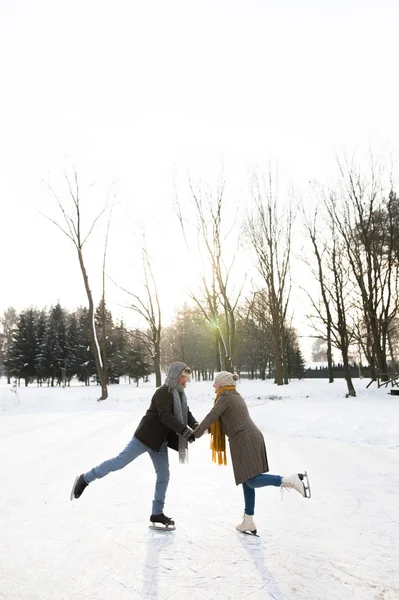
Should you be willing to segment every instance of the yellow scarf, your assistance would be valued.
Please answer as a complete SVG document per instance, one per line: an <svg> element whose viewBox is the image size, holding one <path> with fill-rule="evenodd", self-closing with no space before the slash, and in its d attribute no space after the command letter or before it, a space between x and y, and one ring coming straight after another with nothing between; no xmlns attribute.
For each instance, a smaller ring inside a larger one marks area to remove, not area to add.
<svg viewBox="0 0 399 600"><path fill-rule="evenodd" d="M212 461L221 465L227 465L226 446L226 440L225 435L221 428L220 417L210 426L211 436L210 443L210 447L212 451ZM225 386L220 388L217 392L214 402L215 405L220 395L224 391L228 391L232 390L235 391L236 387L234 386Z"/></svg>

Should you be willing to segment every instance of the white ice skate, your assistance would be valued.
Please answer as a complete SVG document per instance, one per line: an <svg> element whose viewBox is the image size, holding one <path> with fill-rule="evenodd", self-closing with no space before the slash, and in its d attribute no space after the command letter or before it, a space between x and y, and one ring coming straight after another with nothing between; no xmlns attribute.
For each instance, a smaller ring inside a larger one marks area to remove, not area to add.
<svg viewBox="0 0 399 600"><path fill-rule="evenodd" d="M294 474L290 476L282 478L281 488L294 489L304 497L309 498L311 497L311 493L309 481L308 476L306 471L302 474L303 473Z"/></svg>
<svg viewBox="0 0 399 600"><path fill-rule="evenodd" d="M253 516L251 515L247 515L245 512L241 523L236 526L237 531L248 534L257 535L257 529L255 524L253 520Z"/></svg>

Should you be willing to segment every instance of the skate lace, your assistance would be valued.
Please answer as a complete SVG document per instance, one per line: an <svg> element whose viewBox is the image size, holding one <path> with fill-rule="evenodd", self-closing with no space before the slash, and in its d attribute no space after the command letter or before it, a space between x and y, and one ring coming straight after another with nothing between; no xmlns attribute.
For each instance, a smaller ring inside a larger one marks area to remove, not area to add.
<svg viewBox="0 0 399 600"><path fill-rule="evenodd" d="M290 492L291 490L291 485L289 488L288 486L284 487L281 486L280 488L281 502L283 501L284 497L284 493L286 492Z"/></svg>

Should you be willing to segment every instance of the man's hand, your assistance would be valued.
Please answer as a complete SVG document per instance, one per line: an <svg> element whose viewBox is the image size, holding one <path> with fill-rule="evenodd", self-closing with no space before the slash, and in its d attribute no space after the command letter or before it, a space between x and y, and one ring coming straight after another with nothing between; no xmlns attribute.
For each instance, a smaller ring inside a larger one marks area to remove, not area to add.
<svg viewBox="0 0 399 600"><path fill-rule="evenodd" d="M181 433L180 435L182 435L187 442L191 443L195 441L195 436L193 430L189 427L185 427Z"/></svg>

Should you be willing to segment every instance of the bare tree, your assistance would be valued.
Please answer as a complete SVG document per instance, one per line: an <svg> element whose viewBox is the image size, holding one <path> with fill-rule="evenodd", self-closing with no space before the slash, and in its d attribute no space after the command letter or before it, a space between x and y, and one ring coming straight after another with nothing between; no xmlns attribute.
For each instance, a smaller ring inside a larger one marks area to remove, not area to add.
<svg viewBox="0 0 399 600"><path fill-rule="evenodd" d="M336 333L335 338L335 345L341 352L343 360L344 375L347 383L348 392L349 396L356 396L351 375L349 361L349 348L351 344L355 339L353 328L351 329L347 321L348 305L348 297L350 303L350 285L348 285L350 278L349 270L346 265L344 249L337 241L334 235L330 256L330 267L332 274L332 289L328 292L335 306L336 314L337 319L333 325L333 329Z"/></svg>
<svg viewBox="0 0 399 600"><path fill-rule="evenodd" d="M62 214L65 224L65 228L53 219L46 217L70 239L75 247L87 297L89 306L90 334L91 346L97 374L101 387L101 396L100 400L105 400L108 396L106 366L102 359L96 331L94 316L94 306L93 297L84 260L83 251L84 245L90 236L97 223L106 210L106 205L94 219L87 233L82 233L81 203L78 174L75 170L73 176L73 183L66 174L66 179L69 191L69 195L72 200L74 209L72 216L68 214L62 203L49 184L48 186ZM104 255L103 272L105 267L105 251Z"/></svg>
<svg viewBox="0 0 399 600"><path fill-rule="evenodd" d="M142 249L142 262L144 278L143 282L145 293L145 299L121 286L118 286L132 298L134 302L127 307L142 317L148 326L148 331L143 331L140 329L136 329L129 334L139 340L146 348L153 362L154 370L156 378L156 386L158 387L162 384L161 371L161 346L162 324L162 316L158 290L147 250L144 246Z"/></svg>
<svg viewBox="0 0 399 600"><path fill-rule="evenodd" d="M106 264L109 235L112 213L112 209L111 209L107 225L104 247L102 270L102 296L99 309L100 325L102 333L101 338L101 344L103 363L103 375L106 382L108 383L108 367L107 344L107 329L106 306L105 294Z"/></svg>
<svg viewBox="0 0 399 600"><path fill-rule="evenodd" d="M324 275L323 260L327 245L324 240L322 247L318 239L317 230L317 208L312 222L304 215L305 228L311 241L314 254L316 261L316 269L312 269L314 276L319 283L321 296L324 307L324 313L325 317L323 320L326 330L326 335L325 339L327 347L326 350L329 383L334 382L333 374L332 351L332 317L328 292L326 288L326 283ZM304 290L310 298L311 297L308 291Z"/></svg>
<svg viewBox="0 0 399 600"><path fill-rule="evenodd" d="M330 207L332 217L345 245L346 252L359 292L363 312L366 335L365 353L373 372L378 372L382 380L388 380L387 352L389 332L391 325L398 313L398 288L399 266L397 259L397 249L398 227L397 223L398 199L392 189L392 181L387 194L383 193L382 174L372 163L369 182L351 165L339 163L343 191L340 198L333 190L330 194Z"/></svg>
<svg viewBox="0 0 399 600"><path fill-rule="evenodd" d="M249 240L256 254L258 270L263 279L269 300L273 329L274 352L275 362L275 383L281 386L284 382L284 358L286 341L284 333L286 328L287 311L290 292L290 285L289 272L291 249L291 236L293 220L292 209L288 207L286 213L279 212L277 194L274 190L271 173L270 172L267 184L259 179L255 173L253 179L252 194L255 207L248 215L245 224L245 230Z"/></svg>
<svg viewBox="0 0 399 600"><path fill-rule="evenodd" d="M201 310L204 316L213 328L216 345L216 361L218 370L233 371L233 366L237 343L236 320L237 307L242 288L238 292L234 292L230 283L230 277L234 262L234 256L227 264L225 261L224 242L229 232L224 237L222 229L222 215L225 185L224 181L219 182L215 198L209 193L203 194L201 189L195 189L190 180L190 188L193 204L196 210L198 241L201 255L207 258L209 269L205 268L201 277L202 287L199 294L190 292L190 296ZM186 240L185 227L180 204L176 201L177 212L184 236Z"/></svg>

